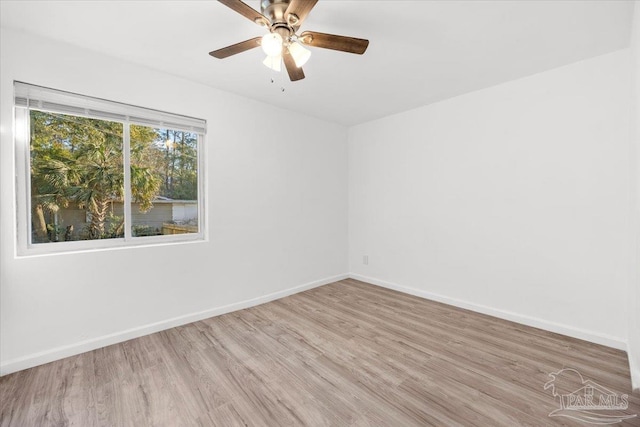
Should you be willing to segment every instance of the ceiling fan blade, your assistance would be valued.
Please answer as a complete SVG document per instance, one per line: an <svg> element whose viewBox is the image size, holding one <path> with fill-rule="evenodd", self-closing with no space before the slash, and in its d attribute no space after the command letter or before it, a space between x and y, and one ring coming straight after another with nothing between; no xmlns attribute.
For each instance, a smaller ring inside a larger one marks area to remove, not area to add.
<svg viewBox="0 0 640 427"><path fill-rule="evenodd" d="M307 16L311 10L316 4L318 0L291 0L286 10L285 15L285 19L288 19L289 15L292 14L296 15L298 21L290 22L290 25L294 26L297 30L302 24L302 23Z"/></svg>
<svg viewBox="0 0 640 427"><path fill-rule="evenodd" d="M221 3L247 18L248 19L260 25L269 25L269 20L263 15L245 3L240 0L217 0Z"/></svg>
<svg viewBox="0 0 640 427"><path fill-rule="evenodd" d="M291 81L296 81L306 78L302 69L297 67L293 58L288 49L286 48L283 56L283 60L289 76Z"/></svg>
<svg viewBox="0 0 640 427"><path fill-rule="evenodd" d="M260 46L261 37L258 37L251 39L232 45L208 53L215 58L222 59L254 48Z"/></svg>
<svg viewBox="0 0 640 427"><path fill-rule="evenodd" d="M369 40L344 36L308 31L304 31L298 39L304 44L309 46L336 50L356 54L363 54L366 50L369 44Z"/></svg>

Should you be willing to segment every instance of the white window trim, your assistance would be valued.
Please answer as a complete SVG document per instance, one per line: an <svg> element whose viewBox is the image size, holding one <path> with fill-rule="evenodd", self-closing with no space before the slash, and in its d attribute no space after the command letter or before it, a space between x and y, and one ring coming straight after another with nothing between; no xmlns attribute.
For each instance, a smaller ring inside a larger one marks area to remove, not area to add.
<svg viewBox="0 0 640 427"><path fill-rule="evenodd" d="M205 214L205 185L206 181L205 154L206 122L202 120L95 98L14 82L14 116L16 167L16 218L17 222L16 245L16 256L53 255L88 251L189 243L207 241L207 222ZM125 237L116 238L47 243L31 243L32 232L30 186L30 109L62 113L123 123L123 152L125 191L124 213L125 217ZM198 167L198 233L134 237L131 230L132 216L130 202L132 198L130 186L130 151L129 130L130 124L168 128L174 130L182 130L195 133L198 138L197 145ZM105 107L106 113L85 108L83 114L79 111L58 111L54 108L40 108L43 102L26 98L25 105L24 89L36 88L38 94L55 100L58 94L74 99ZM124 119L115 118L104 114L120 114ZM132 111L136 116L129 115Z"/></svg>

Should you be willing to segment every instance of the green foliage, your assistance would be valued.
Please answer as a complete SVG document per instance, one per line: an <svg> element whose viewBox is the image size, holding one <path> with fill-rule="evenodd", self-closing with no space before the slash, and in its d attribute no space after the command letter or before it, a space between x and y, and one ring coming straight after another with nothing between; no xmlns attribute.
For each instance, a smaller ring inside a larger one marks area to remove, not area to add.
<svg viewBox="0 0 640 427"><path fill-rule="evenodd" d="M47 224L46 226L49 240L52 241L59 241L60 234L64 232L64 229L54 224Z"/></svg>
<svg viewBox="0 0 640 427"><path fill-rule="evenodd" d="M114 235L110 230L105 229L109 207L113 201L124 201L123 144L123 127L122 123L31 110L31 194L34 213L33 217L35 234L34 240L41 242L48 239L44 215L55 214L59 209L73 204L89 212L91 220L84 238L99 239ZM153 173L153 164L142 162L136 165L135 179L132 183L132 192L137 201L149 209L158 193L160 178ZM153 144L156 134L153 130L140 135L137 143L139 152L154 150Z"/></svg>
<svg viewBox="0 0 640 427"><path fill-rule="evenodd" d="M160 235L161 233L158 229L151 226L143 225L134 225L132 228L132 235L138 237L147 236L151 236Z"/></svg>
<svg viewBox="0 0 640 427"><path fill-rule="evenodd" d="M161 179L160 190L160 195L175 200L197 200L197 135L188 132L166 129L158 129L152 130L156 133L154 146L157 149L151 152L137 149L136 135L145 129L150 130L150 128L132 125L131 129L132 135L132 167L139 161L150 163L154 165L153 169Z"/></svg>

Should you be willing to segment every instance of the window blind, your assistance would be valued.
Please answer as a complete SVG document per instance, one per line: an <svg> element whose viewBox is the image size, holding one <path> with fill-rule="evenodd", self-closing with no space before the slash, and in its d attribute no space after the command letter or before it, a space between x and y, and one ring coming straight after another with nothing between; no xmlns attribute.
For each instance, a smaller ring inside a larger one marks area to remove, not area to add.
<svg viewBox="0 0 640 427"><path fill-rule="evenodd" d="M119 121L159 128L166 128L204 134L206 133L206 120L135 106L48 88L21 82L14 82L14 102L17 107L60 113L113 121Z"/></svg>

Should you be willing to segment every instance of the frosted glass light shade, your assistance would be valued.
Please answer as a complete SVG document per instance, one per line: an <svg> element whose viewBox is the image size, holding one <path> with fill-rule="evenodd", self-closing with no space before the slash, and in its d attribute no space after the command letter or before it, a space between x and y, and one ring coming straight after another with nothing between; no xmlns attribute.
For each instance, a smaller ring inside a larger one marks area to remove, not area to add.
<svg viewBox="0 0 640 427"><path fill-rule="evenodd" d="M282 46L283 40L279 33L268 33L263 36L261 44L263 51L269 56L277 56L281 55L282 51Z"/></svg>
<svg viewBox="0 0 640 427"><path fill-rule="evenodd" d="M282 58L279 54L278 56L267 56L263 62L264 65L273 70L277 72L281 72L281 63Z"/></svg>
<svg viewBox="0 0 640 427"><path fill-rule="evenodd" d="M298 42L294 42L289 45L289 51L293 58L295 63L298 68L302 67L309 59L311 55L311 51L305 48Z"/></svg>

